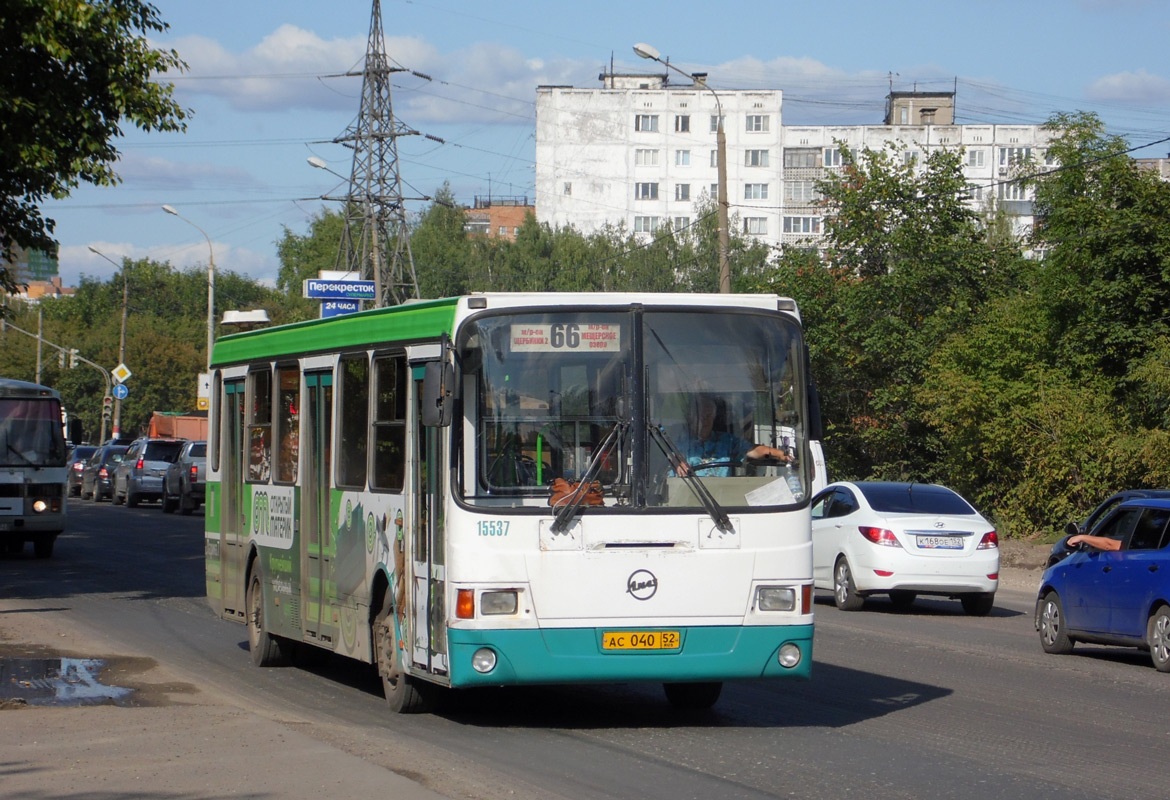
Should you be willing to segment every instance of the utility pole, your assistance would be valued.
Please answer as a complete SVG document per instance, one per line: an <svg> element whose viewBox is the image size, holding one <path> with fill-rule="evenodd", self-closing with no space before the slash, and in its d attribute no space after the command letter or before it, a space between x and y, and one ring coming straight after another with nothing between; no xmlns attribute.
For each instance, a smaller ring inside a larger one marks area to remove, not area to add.
<svg viewBox="0 0 1170 800"><path fill-rule="evenodd" d="M399 136L419 134L394 118L391 100L391 75L408 69L390 66L385 47L380 0L373 0L367 51L363 71L346 74L363 78L361 107L354 125L333 141L354 149L348 195L345 199L345 226L338 253L337 270L355 273L375 282L375 307L397 304L420 296L410 245L399 166L397 140Z"/></svg>
<svg viewBox="0 0 1170 800"><path fill-rule="evenodd" d="M92 245L87 249L108 261L117 268L121 268L123 280L122 304L119 351L119 364L124 365L126 358L126 335L128 315L128 259L124 258L121 266ZM113 403L113 415L112 432L116 437L120 432L121 411L122 403L121 399L114 398Z"/></svg>
<svg viewBox="0 0 1170 800"><path fill-rule="evenodd" d="M36 383L40 384L42 381L42 370L43 314L43 307L38 305L38 325L37 340L36 363Z"/></svg>

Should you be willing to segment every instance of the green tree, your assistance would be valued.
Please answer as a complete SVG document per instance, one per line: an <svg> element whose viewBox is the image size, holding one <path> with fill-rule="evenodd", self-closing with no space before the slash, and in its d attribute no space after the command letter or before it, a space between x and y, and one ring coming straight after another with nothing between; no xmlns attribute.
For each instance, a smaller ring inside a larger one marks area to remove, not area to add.
<svg viewBox="0 0 1170 800"><path fill-rule="evenodd" d="M277 253L280 264L277 280L277 289L285 294L288 313L300 319L310 319L318 315L317 301L306 299L303 294L304 280L317 277L319 271L336 269L339 247L346 220L343 214L323 209L311 218L308 233L302 236L285 227L281 238L277 243Z"/></svg>
<svg viewBox="0 0 1170 800"><path fill-rule="evenodd" d="M34 335L43 320L43 339L62 347L78 349L80 355L110 370L119 362L123 276L130 287L127 321L125 362L134 374L129 382L130 396L122 404L122 430L132 433L143 431L154 411L190 412L197 405L197 375L206 370L206 270L196 267L178 271L163 262L125 260L121 272L104 282L84 277L73 296L43 300L38 308L14 299L9 301L14 324ZM89 439L96 440L100 432L102 399L108 387L99 370L84 364L72 369L59 367L55 349L43 348L41 381L58 389L71 416L81 422ZM274 322L292 321L283 317L285 304L282 293L226 270L218 275L216 291L219 310L265 308ZM0 351L0 375L27 380L36 380L36 339L10 330ZM232 332L220 328L218 336Z"/></svg>
<svg viewBox="0 0 1170 800"><path fill-rule="evenodd" d="M915 393L932 353L950 334L967 326L996 289L1002 273L1012 271L1019 253L993 249L976 213L963 200L966 188L960 151L934 150L917 166L901 145L855 152L842 145L843 170L819 185L826 213L826 267L811 253L789 250L782 255L772 281L772 290L795 297L804 312L814 372L818 382L826 430L826 447L837 474L851 477L933 478L942 445Z"/></svg>
<svg viewBox="0 0 1170 800"><path fill-rule="evenodd" d="M1081 516L1104 496L1122 486L1167 485L1170 438L1167 434L1170 342L1164 310L1170 302L1170 241L1163 224L1170 207L1170 187L1134 164L1122 139L1106 135L1098 118L1088 114L1059 114L1046 125L1056 134L1047 153L1060 167L1042 171L1032 164L1019 165L1015 179L1035 187L1036 224L1032 244L1039 256L1020 269L1014 288L997 298L973 324L960 327L934 355L918 396L928 419L947 444L940 474L968 490L976 501L996 510L1001 532L1018 535L1055 534L1064 520Z"/></svg>
<svg viewBox="0 0 1170 800"><path fill-rule="evenodd" d="M1052 337L1052 357L1078 373L1091 374L1099 371L1119 380L1114 390L1122 404L1130 388L1125 375L1166 329L1165 310L1170 304L1170 231L1164 222L1170 217L1170 185L1136 164L1126 153L1128 145L1124 139L1104 133L1104 125L1093 113L1055 115L1044 127L1057 133L1047 152L1061 167L1050 172L1034 171L1022 181L1036 188L1034 246L1044 254L1036 291Z"/></svg>
<svg viewBox="0 0 1170 800"><path fill-rule="evenodd" d="M435 193L433 202L422 215L417 225L411 233L411 249L421 296L427 298L454 296L470 291L470 282L480 277L482 264L471 262L472 245L464 229L465 217L463 208L457 205L449 186L446 182Z"/></svg>
<svg viewBox="0 0 1170 800"><path fill-rule="evenodd" d="M175 52L152 48L147 36L168 29L151 3L136 0L8 0L0 11L0 221L0 248L7 259L13 245L54 252L54 220L42 216L39 206L46 198L63 198L83 182L98 185L113 185L120 181L114 167L120 155L114 144L126 121L143 130L183 131L187 112L172 100L173 85L156 82L156 74L186 67ZM0 273L0 284L11 293L16 286L11 275L5 270Z"/></svg>

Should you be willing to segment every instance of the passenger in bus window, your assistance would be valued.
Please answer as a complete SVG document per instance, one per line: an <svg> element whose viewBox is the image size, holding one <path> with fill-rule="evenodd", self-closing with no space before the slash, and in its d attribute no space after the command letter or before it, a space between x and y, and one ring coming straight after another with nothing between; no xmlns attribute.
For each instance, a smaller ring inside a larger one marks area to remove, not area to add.
<svg viewBox="0 0 1170 800"><path fill-rule="evenodd" d="M294 427L289 427L282 438L280 448L280 457L278 465L278 480L291 483L296 481L297 477L298 451L298 430Z"/></svg>
<svg viewBox="0 0 1170 800"><path fill-rule="evenodd" d="M691 395L687 410L687 428L677 439L676 444L686 462L675 466L674 475L686 475L697 471L701 477L731 475L731 466L742 463L746 459L758 460L770 458L785 462L791 461L789 455L781 449L762 444L758 445L729 430L717 429L715 425L720 403L716 398L706 393ZM700 465L716 463L723 465L700 470Z"/></svg>

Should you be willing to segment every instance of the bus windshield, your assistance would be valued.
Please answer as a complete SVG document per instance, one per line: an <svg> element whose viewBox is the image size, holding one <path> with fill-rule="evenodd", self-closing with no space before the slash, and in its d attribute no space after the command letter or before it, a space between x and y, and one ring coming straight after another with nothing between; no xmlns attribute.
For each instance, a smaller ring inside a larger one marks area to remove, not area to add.
<svg viewBox="0 0 1170 800"><path fill-rule="evenodd" d="M464 435L461 488L465 502L493 505L546 505L554 480L599 482L607 507L700 507L704 504L692 482L697 478L719 505L735 507L791 505L805 500L810 478L805 460L806 414L802 339L796 320L776 313L693 309L632 311L607 309L516 313L478 318L464 327L458 343L464 378L462 390Z"/></svg>
<svg viewBox="0 0 1170 800"><path fill-rule="evenodd" d="M56 398L0 398L0 467L64 467L66 456L60 403Z"/></svg>

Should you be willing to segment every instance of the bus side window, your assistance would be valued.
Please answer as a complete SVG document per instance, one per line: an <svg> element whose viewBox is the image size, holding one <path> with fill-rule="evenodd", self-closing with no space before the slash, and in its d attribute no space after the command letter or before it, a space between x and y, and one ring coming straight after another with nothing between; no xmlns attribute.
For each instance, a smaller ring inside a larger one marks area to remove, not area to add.
<svg viewBox="0 0 1170 800"><path fill-rule="evenodd" d="M270 368L249 373L250 393L250 413L248 423L248 441L249 445L247 475L247 481L267 482L270 474L271 442L272 377Z"/></svg>
<svg viewBox="0 0 1170 800"><path fill-rule="evenodd" d="M274 443L276 454L277 469L276 480L282 483L295 483L297 479L297 471L299 452L299 406L300 374L297 366L277 368L277 434L278 438Z"/></svg>
<svg viewBox="0 0 1170 800"><path fill-rule="evenodd" d="M338 465L337 485L364 490L366 483L367 461L367 438L369 434L369 365L366 354L343 357L340 362L339 373L341 386L340 399L340 439L341 449Z"/></svg>
<svg viewBox="0 0 1170 800"><path fill-rule="evenodd" d="M372 488L396 492L400 492L404 484L406 456L406 419L407 397L406 362L404 355L374 359L373 473L370 481Z"/></svg>

